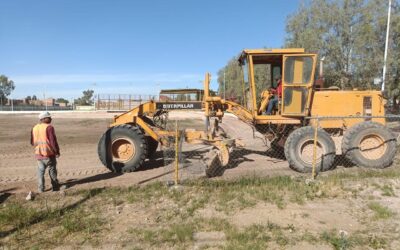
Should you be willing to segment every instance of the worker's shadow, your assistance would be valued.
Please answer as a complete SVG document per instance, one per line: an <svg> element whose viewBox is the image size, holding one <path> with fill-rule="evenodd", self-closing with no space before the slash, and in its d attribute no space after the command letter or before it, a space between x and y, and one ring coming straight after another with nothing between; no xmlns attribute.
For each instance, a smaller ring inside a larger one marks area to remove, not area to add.
<svg viewBox="0 0 400 250"><path fill-rule="evenodd" d="M17 188L9 188L11 189L1 190L0 193L0 204L1 204L7 200L7 199L13 194L9 192L12 191L16 189Z"/></svg>

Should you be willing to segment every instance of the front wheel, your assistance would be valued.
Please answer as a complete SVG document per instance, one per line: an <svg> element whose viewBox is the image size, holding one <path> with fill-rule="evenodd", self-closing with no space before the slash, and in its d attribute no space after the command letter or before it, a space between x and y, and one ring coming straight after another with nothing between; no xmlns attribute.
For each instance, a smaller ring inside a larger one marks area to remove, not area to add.
<svg viewBox="0 0 400 250"><path fill-rule="evenodd" d="M314 143L315 129L310 126L295 129L288 137L285 143L284 152L289 165L293 170L304 173L308 173L312 172L313 159L314 153ZM332 139L329 134L322 129L318 129L317 134L316 156L315 167L316 172L322 171L326 171L332 168L336 152L334 141Z"/></svg>
<svg viewBox="0 0 400 250"><path fill-rule="evenodd" d="M110 170L114 172L131 172L136 170L142 166L147 154L147 145L145 137L139 128L135 126L125 124L111 128L106 131L101 138L98 144L98 153L100 161Z"/></svg>

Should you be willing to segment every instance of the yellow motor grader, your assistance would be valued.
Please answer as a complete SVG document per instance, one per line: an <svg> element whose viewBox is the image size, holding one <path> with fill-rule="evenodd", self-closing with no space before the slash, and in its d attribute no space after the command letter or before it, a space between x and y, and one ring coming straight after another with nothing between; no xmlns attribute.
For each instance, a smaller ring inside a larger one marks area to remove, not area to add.
<svg viewBox="0 0 400 250"><path fill-rule="evenodd" d="M242 104L209 95L210 74L205 75L203 104L206 123L204 131L186 130L182 135L187 143L200 143L212 146L216 152L208 163L207 176L214 176L216 160L220 168L228 165L230 149L236 145L237 141L220 135L217 131L225 112L230 112L262 134L269 145L282 149L291 168L300 172L311 172L314 159L316 171L325 171L331 169L336 155L336 148L332 136L342 136L341 153L355 165L372 168L384 168L392 165L396 152L396 137L385 127L385 99L380 91L341 90L315 85L316 54L305 53L304 49L253 49L243 51L238 59L243 73L243 95ZM190 109L191 103L166 103L150 101L114 118L114 122L101 138L98 145L99 158L106 167L115 172L130 172L140 168L146 158L150 158L157 148L159 143L166 146L177 133L167 130L164 122L168 112L167 107L175 107L182 109ZM268 89L276 86L275 78L281 78L282 95L270 115L265 112L271 101L272 92ZM313 158L315 127L317 128L316 158Z"/></svg>

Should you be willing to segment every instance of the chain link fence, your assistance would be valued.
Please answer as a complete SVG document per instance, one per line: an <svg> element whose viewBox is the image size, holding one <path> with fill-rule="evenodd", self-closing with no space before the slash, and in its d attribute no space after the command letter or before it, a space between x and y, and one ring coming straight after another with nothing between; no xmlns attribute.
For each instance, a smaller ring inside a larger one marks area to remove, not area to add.
<svg viewBox="0 0 400 250"><path fill-rule="evenodd" d="M339 168L361 167L372 169L379 169L397 167L400 157L398 150L398 140L400 133L400 116L370 117L307 117L302 124L287 124L253 125L244 123L235 117L228 114L223 119L222 123L214 125L214 119L209 120L211 125L208 132L218 136L223 147L219 147L205 142L197 144L188 143L185 137L185 131L191 131L191 127L186 127L184 120L168 120L165 128L169 131L178 131L178 136L169 136L167 144L160 146L164 156L165 170L165 181L172 184L185 180L206 177L214 177L223 176L228 171L237 175L259 174L264 175L303 175L316 178L319 173ZM226 155L229 154L229 162L225 165Z"/></svg>
<svg viewBox="0 0 400 250"><path fill-rule="evenodd" d="M136 107L145 102L147 102L151 100L157 100L159 96L153 95L142 95L120 94L98 94L96 98L96 109L99 110L109 110L120 111L129 110Z"/></svg>

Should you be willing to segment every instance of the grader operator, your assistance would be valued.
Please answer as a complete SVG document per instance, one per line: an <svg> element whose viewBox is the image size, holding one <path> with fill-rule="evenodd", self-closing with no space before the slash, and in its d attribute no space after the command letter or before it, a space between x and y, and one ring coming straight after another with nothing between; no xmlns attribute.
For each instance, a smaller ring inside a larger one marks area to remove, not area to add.
<svg viewBox="0 0 400 250"><path fill-rule="evenodd" d="M314 82L317 55L305 53L303 49L257 49L243 51L239 59L243 74L243 95L242 104L222 99L221 97L209 95L210 74L206 74L204 85L204 107L206 126L204 131L185 131L183 135L187 143L201 143L213 146L220 168L228 165L230 149L235 146L235 140L222 137L216 133L226 111L230 112L265 136L267 146L282 148L291 169L301 172L311 172L313 163L314 127L318 124L316 159L314 163L317 171L331 170L337 151L332 137L342 137L340 153L358 166L374 168L384 168L392 165L396 152L396 139L385 125L384 97L380 91L369 90L365 91L351 90L325 89L321 86L317 89ZM114 122L100 140L98 150L100 159L109 170L128 172L138 169L143 163L145 159L151 157L159 143L164 144L169 143L167 139L176 135L174 131L166 131L164 122L168 111L157 108L163 105L155 102L148 102L114 118ZM270 100L269 88L276 77L281 77L282 93L276 109L272 115L266 115L264 111ZM208 176L213 176L215 172L215 160L211 159L206 171Z"/></svg>

